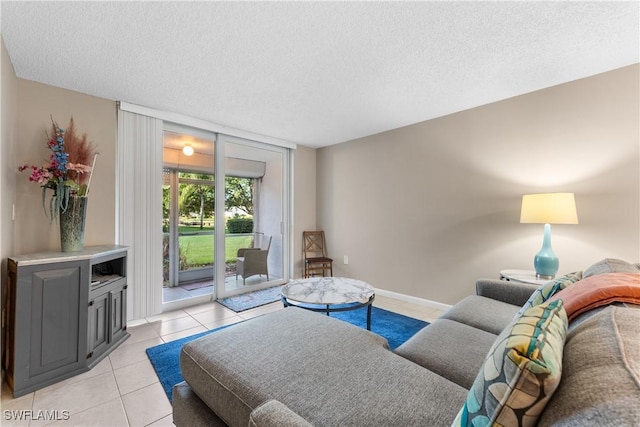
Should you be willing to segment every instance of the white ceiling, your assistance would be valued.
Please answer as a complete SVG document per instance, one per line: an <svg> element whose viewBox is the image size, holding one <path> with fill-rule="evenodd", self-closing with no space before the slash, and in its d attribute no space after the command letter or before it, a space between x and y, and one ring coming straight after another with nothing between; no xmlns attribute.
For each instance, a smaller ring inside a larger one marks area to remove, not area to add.
<svg viewBox="0 0 640 427"><path fill-rule="evenodd" d="M182 114L237 129L314 147L329 145L385 131L639 62L639 2L186 2L1 2L1 32L18 77L98 96Z"/></svg>

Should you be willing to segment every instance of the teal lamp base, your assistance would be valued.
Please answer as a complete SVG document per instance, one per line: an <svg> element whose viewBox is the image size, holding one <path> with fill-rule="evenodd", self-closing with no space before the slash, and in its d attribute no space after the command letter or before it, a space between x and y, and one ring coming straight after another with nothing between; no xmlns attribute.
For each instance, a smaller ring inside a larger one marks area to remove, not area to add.
<svg viewBox="0 0 640 427"><path fill-rule="evenodd" d="M550 232L551 228L550 224L545 224L544 229L543 245L540 251L535 255L534 264L535 271L538 278L547 279L553 279L558 271L559 267L559 261L551 247L551 241Z"/></svg>

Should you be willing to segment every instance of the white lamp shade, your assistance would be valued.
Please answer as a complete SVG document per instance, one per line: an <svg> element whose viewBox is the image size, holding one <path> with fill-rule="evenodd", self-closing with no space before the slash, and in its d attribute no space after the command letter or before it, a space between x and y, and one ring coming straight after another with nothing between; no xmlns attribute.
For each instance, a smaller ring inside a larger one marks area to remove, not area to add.
<svg viewBox="0 0 640 427"><path fill-rule="evenodd" d="M577 212L575 202L575 198L573 193L545 193L541 194L523 195L520 222L525 223L560 224L578 224Z"/></svg>

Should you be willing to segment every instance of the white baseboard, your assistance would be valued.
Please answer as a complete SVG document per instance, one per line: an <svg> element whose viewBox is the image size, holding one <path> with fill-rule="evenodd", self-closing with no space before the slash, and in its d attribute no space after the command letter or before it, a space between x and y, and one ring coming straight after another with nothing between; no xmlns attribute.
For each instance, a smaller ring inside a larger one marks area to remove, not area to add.
<svg viewBox="0 0 640 427"><path fill-rule="evenodd" d="M447 304L416 297L402 294L391 291L376 288L375 291L376 295L387 297L428 307L444 311L448 310L452 306Z"/></svg>

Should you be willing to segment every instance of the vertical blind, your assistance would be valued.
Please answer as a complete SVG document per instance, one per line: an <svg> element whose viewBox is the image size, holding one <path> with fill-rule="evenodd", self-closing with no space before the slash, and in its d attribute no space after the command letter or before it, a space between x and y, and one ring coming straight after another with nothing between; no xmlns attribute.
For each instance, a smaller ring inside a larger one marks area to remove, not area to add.
<svg viewBox="0 0 640 427"><path fill-rule="evenodd" d="M163 124L162 120L118 109L117 176L117 239L119 244L129 246L127 269L128 283L128 294L127 319L139 319L160 313L162 309L162 234L160 230L162 222L162 186L162 143Z"/></svg>

